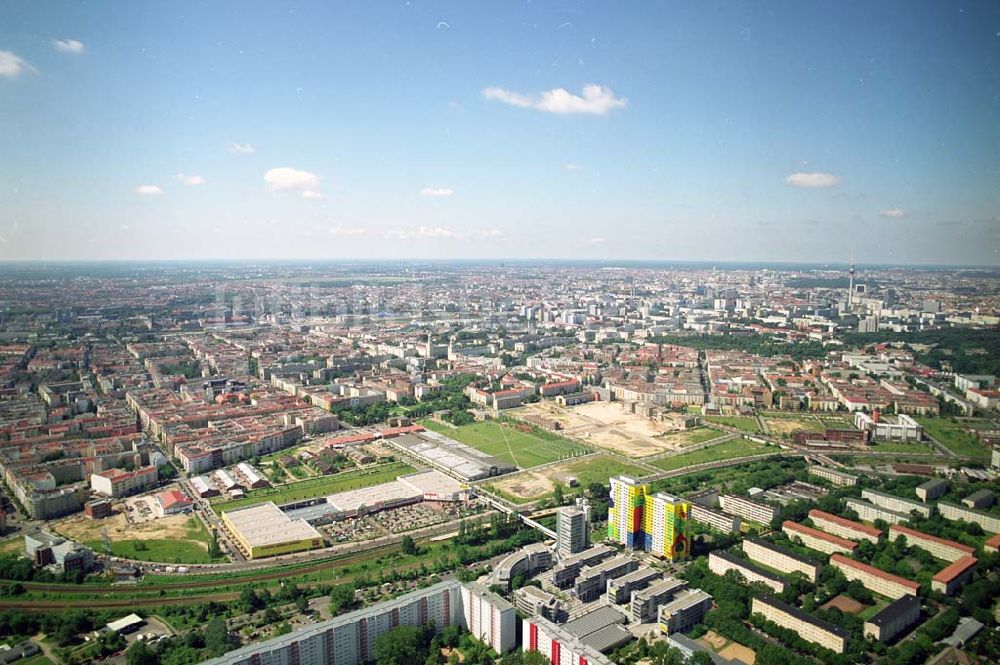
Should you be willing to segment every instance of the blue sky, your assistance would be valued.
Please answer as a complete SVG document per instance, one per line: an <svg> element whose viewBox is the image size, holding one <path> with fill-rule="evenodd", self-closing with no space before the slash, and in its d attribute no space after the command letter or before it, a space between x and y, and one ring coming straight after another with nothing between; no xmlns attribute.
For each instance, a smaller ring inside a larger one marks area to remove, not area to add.
<svg viewBox="0 0 1000 665"><path fill-rule="evenodd" d="M859 262L1000 265L1000 4L931 2L597 3L586 2L104 3L6 0L0 7L0 259L289 258L395 258L524 257L695 260L847 261L853 251Z"/></svg>

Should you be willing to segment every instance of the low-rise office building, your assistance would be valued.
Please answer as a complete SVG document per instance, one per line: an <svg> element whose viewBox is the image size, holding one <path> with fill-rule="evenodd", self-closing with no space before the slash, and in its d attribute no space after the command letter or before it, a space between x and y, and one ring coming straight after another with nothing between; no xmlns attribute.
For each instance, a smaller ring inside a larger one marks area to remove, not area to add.
<svg viewBox="0 0 1000 665"><path fill-rule="evenodd" d="M632 592L631 603L631 620L635 623L647 623L657 619L658 608L663 605L682 590L688 587L688 582L672 578L666 578L644 589Z"/></svg>
<svg viewBox="0 0 1000 665"><path fill-rule="evenodd" d="M606 591L608 581L632 572L638 568L638 562L626 556L619 556L594 566L582 568L574 584L574 595L585 603L597 598Z"/></svg>
<svg viewBox="0 0 1000 665"><path fill-rule="evenodd" d="M743 550L751 560L778 570L784 573L800 572L810 581L816 583L821 569L821 564L786 549L767 542L753 538L746 538L743 542Z"/></svg>
<svg viewBox="0 0 1000 665"><path fill-rule="evenodd" d="M949 596L953 595L965 584L971 579L978 562L977 558L973 556L966 556L952 563L933 576L931 585L932 589Z"/></svg>
<svg viewBox="0 0 1000 665"><path fill-rule="evenodd" d="M791 540L800 542L811 549L828 554L839 553L850 554L857 548L858 543L841 537L832 535L811 527L786 520L782 525L782 530Z"/></svg>
<svg viewBox="0 0 1000 665"><path fill-rule="evenodd" d="M607 580L607 599L610 604L622 604L629 601L633 592L643 589L661 577L661 572L647 566L640 566L634 571L615 579Z"/></svg>
<svg viewBox="0 0 1000 665"><path fill-rule="evenodd" d="M555 586L564 589L573 585L584 566L591 566L608 557L615 551L607 545L595 545L584 551L561 560L553 569L552 581Z"/></svg>
<svg viewBox="0 0 1000 665"><path fill-rule="evenodd" d="M814 643L838 653L844 653L848 642L848 633L840 627L812 616L799 609L770 596L753 597L751 609L751 614L760 614L766 619L782 627L795 632L803 639L809 642Z"/></svg>
<svg viewBox="0 0 1000 665"><path fill-rule="evenodd" d="M551 567L553 559L551 552L544 543L536 543L525 547L513 553L501 561L494 570L493 577L496 583L509 587L512 580L519 575L527 577Z"/></svg>
<svg viewBox="0 0 1000 665"><path fill-rule="evenodd" d="M705 615L711 607L713 600L711 595L700 589L685 589L675 595L674 599L660 607L658 620L660 632L668 635L675 632L686 632L703 621Z"/></svg>
<svg viewBox="0 0 1000 665"><path fill-rule="evenodd" d="M975 555L975 548L953 541L941 538L899 525L893 525L889 528L890 538L894 540L901 536L905 538L908 545L920 548L928 552L934 556L945 561L953 562L965 557Z"/></svg>
<svg viewBox="0 0 1000 665"><path fill-rule="evenodd" d="M918 597L907 595L896 600L874 615L864 623L864 636L883 642L891 642L904 633L920 621L921 611L921 603Z"/></svg>
<svg viewBox="0 0 1000 665"><path fill-rule="evenodd" d="M916 582L885 572L867 564L854 560L840 554L832 554L829 563L840 570L849 581L858 580L870 591L896 600L906 595L918 596L920 585Z"/></svg>
<svg viewBox="0 0 1000 665"><path fill-rule="evenodd" d="M813 508L808 514L814 525L819 529L828 533L845 539L857 541L866 540L876 545L883 532L876 528Z"/></svg>
<svg viewBox="0 0 1000 665"><path fill-rule="evenodd" d="M565 612L561 602L552 594L532 585L527 585L514 591L513 595L515 607L526 616L539 615L553 622L561 621Z"/></svg>
<svg viewBox="0 0 1000 665"><path fill-rule="evenodd" d="M748 561L723 551L714 551L709 554L709 569L717 575L724 576L726 572L733 570L740 574L748 583L759 582L771 588L777 593L782 593L787 586L787 581L779 576L762 569Z"/></svg>

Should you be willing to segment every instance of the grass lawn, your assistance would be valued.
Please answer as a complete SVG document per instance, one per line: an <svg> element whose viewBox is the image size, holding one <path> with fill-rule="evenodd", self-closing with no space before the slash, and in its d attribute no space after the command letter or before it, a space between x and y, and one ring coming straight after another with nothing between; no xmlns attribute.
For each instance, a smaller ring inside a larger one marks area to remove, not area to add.
<svg viewBox="0 0 1000 665"><path fill-rule="evenodd" d="M704 421L727 426L749 433L756 433L760 431L756 418L745 416L705 416Z"/></svg>
<svg viewBox="0 0 1000 665"><path fill-rule="evenodd" d="M245 498L228 501L221 497L211 503L213 508L217 513L229 511L265 502L272 501L279 505L296 501L379 484L394 480L398 476L413 472L413 468L401 462L393 462L373 467L352 470L328 476L314 478L275 487L247 491Z"/></svg>
<svg viewBox="0 0 1000 665"><path fill-rule="evenodd" d="M779 451L779 447L742 439L737 439L698 450L658 460L650 463L656 467L668 471L710 462L765 453Z"/></svg>
<svg viewBox="0 0 1000 665"><path fill-rule="evenodd" d="M915 418L923 427L926 433L957 455L980 458L990 458L990 450L970 434L964 431L961 425L945 418Z"/></svg>
<svg viewBox="0 0 1000 665"><path fill-rule="evenodd" d="M188 529L185 538L111 541L111 555L137 560L184 564L201 563L211 563L226 560L223 556L212 558L207 551L210 540L210 534L202 523L195 517L190 517L187 523ZM97 552L104 552L104 542L99 541L89 541L87 545Z"/></svg>
<svg viewBox="0 0 1000 665"><path fill-rule="evenodd" d="M660 438L663 442L682 447L694 445L727 435L728 434L714 429L703 427L699 427L679 432L666 434Z"/></svg>
<svg viewBox="0 0 1000 665"><path fill-rule="evenodd" d="M39 653L29 658L18 661L19 665L53 665L51 660L43 654Z"/></svg>
<svg viewBox="0 0 1000 665"><path fill-rule="evenodd" d="M927 443L923 442L903 442L885 441L871 444L869 449L879 452L907 453L933 453L934 449Z"/></svg>
<svg viewBox="0 0 1000 665"><path fill-rule="evenodd" d="M494 421L480 422L454 427L430 420L421 422L425 427L525 469L589 452L587 448L565 438L536 429L529 433Z"/></svg>

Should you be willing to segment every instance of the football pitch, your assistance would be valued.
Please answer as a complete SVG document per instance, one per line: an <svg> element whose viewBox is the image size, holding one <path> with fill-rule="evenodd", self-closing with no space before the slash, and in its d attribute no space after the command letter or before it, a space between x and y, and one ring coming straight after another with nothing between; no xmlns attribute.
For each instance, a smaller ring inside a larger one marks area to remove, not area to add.
<svg viewBox="0 0 1000 665"><path fill-rule="evenodd" d="M474 423L455 427L434 421L429 420L421 422L426 427L481 451L512 463L520 468L525 469L590 452L586 447L554 434L541 431L536 428L529 432L522 431L513 426L492 421Z"/></svg>

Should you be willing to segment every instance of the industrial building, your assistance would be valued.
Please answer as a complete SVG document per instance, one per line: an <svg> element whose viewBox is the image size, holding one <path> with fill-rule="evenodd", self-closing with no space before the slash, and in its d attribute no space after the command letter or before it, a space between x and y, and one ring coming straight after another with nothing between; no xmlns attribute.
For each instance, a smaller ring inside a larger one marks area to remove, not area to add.
<svg viewBox="0 0 1000 665"><path fill-rule="evenodd" d="M242 551L248 558L253 559L319 548L323 546L323 538L319 532L305 520L291 518L271 501L262 504L232 511L224 511L221 516L221 521Z"/></svg>
<svg viewBox="0 0 1000 665"><path fill-rule="evenodd" d="M840 554L833 554L830 559L830 564L840 570L849 581L858 580L870 591L893 599L897 599L907 595L917 596L920 585L916 582L885 572L867 564L851 559Z"/></svg>
<svg viewBox="0 0 1000 665"><path fill-rule="evenodd" d="M812 616L799 609L770 596L753 597L751 609L751 614L760 614L766 619L782 627L796 632L802 639L814 643L838 653L845 653L848 639L848 633L840 627Z"/></svg>
<svg viewBox="0 0 1000 665"><path fill-rule="evenodd" d="M864 623L864 636L886 643L891 642L914 626L920 621L921 611L921 603L918 597L906 595L896 600L884 608Z"/></svg>

